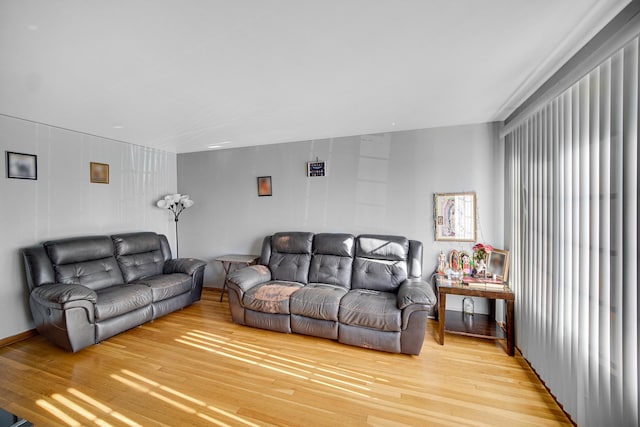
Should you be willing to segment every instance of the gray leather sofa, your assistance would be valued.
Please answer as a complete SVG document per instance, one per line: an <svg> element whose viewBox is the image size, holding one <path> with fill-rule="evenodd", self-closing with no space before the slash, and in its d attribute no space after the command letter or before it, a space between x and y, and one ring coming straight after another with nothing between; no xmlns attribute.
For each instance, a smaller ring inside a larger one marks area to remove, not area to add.
<svg viewBox="0 0 640 427"><path fill-rule="evenodd" d="M119 333L189 305L201 298L205 262L194 259L171 259L171 251L166 236L148 232L141 232L108 236L91 236L49 241L39 245L23 249L23 255L30 295L30 307L38 332L50 341L67 350L75 352L111 337Z"/></svg>
<svg viewBox="0 0 640 427"><path fill-rule="evenodd" d="M304 232L286 232L267 236L263 241L260 264L236 270L228 276L230 309L233 321L239 324L288 333L292 332L337 340L342 343L390 352L419 355L423 344L427 318L437 305L435 293L431 284L421 280L422 270L422 243L399 236L332 234L315 234Z"/></svg>

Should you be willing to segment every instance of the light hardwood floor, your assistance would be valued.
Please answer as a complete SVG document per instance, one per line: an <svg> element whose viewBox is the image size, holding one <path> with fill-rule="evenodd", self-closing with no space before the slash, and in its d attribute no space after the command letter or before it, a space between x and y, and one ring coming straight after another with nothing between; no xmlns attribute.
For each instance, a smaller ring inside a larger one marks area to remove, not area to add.
<svg viewBox="0 0 640 427"><path fill-rule="evenodd" d="M185 426L215 425L248 426L278 425L297 426L428 426L475 425L509 426L572 425L521 356L508 357L500 343L447 334L444 347L436 344L437 324L430 320L421 356L398 355L348 346L325 339L266 331L232 324L226 300L218 303L219 292L207 290L199 303L74 354L58 349L38 336L0 349L0 406L38 425Z"/></svg>

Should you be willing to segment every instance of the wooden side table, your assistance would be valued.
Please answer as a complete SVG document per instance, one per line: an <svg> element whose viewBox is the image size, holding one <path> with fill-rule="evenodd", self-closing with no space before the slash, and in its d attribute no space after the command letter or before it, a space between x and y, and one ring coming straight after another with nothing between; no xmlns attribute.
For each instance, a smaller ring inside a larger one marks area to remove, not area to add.
<svg viewBox="0 0 640 427"><path fill-rule="evenodd" d="M444 346L444 338L445 332L482 338L495 339L506 339L507 354L514 356L514 308L515 294L507 285L497 286L490 284L464 284L457 280L448 279L439 276L435 281L438 289L439 309L439 344ZM506 300L506 337L504 332L491 315L475 314L471 315L460 312L446 310L446 294L481 297L493 300ZM446 323L449 316L450 322Z"/></svg>
<svg viewBox="0 0 640 427"><path fill-rule="evenodd" d="M227 279L232 265L235 265L235 268L239 268L241 266L248 266L254 264L261 258L257 255L231 254L218 257L214 260L221 262L225 273L225 277L221 294L220 301L221 303L223 301L224 293L225 292Z"/></svg>

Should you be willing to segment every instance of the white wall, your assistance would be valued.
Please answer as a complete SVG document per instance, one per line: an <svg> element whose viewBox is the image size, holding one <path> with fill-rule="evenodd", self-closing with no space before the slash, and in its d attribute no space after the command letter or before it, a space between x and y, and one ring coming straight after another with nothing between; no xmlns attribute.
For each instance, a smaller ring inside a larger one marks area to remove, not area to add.
<svg viewBox="0 0 640 427"><path fill-rule="evenodd" d="M180 256L194 256L209 262L205 275L205 286L222 287L223 269L213 258L228 253L259 253L262 237L278 231L297 230L317 232L382 233L403 235L424 242L424 271L429 274L435 267L439 250L471 249L472 243L435 242L433 228L433 193L472 191L477 193L478 217L478 240L503 248L504 149L498 137L497 124L481 124L398 132L183 154L178 155L178 190L191 196L197 203L182 215L180 223ZM328 176L306 178L306 163L317 158L327 162ZM257 176L272 176L273 197L257 197ZM452 308L459 309L460 299L450 298ZM482 301L476 310L485 311Z"/></svg>
<svg viewBox="0 0 640 427"><path fill-rule="evenodd" d="M107 234L132 231L153 231L166 234L173 243L173 224L166 212L155 207L155 201L165 194L176 191L176 154L118 142L0 115L0 148L4 157L6 150L37 155L38 181L11 179L7 178L5 157L1 162L0 191L0 273L0 338L10 337L34 328L28 304L28 295L20 249L49 239L94 234ZM89 165L91 161L110 164L110 184L95 184L89 182Z"/></svg>

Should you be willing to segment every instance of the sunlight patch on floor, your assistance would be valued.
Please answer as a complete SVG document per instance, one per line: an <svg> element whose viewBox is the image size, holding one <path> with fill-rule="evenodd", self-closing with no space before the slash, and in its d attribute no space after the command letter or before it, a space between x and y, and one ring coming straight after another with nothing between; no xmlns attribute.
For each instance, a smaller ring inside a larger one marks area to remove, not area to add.
<svg viewBox="0 0 640 427"><path fill-rule="evenodd" d="M258 425L240 417L233 413L220 408L216 407L173 388L162 384L154 380L129 370L124 369L120 371L122 375L112 374L111 377L117 381L130 387L139 392L141 392L164 402L186 413L194 415L220 426L229 426L219 418L225 417L248 426L254 427L258 427ZM207 410L214 414L208 414L204 412Z"/></svg>
<svg viewBox="0 0 640 427"><path fill-rule="evenodd" d="M301 358L285 354L279 355L271 351L255 345L243 343L231 342L229 338L198 330L194 330L176 339L176 342L229 358L250 365L257 366L325 386L331 389L342 391L362 397L371 397L363 392L371 391L370 386L375 379L373 376L334 367L309 359Z"/></svg>
<svg viewBox="0 0 640 427"><path fill-rule="evenodd" d="M141 425L125 416L113 410L108 406L73 388L69 388L67 397L60 393L55 393L50 396L53 402L44 399L40 399L35 403L50 414L69 426L82 426L90 424L105 427L113 427L113 422L116 420L118 425L124 425L132 427L142 427ZM109 422L103 418L114 418Z"/></svg>

